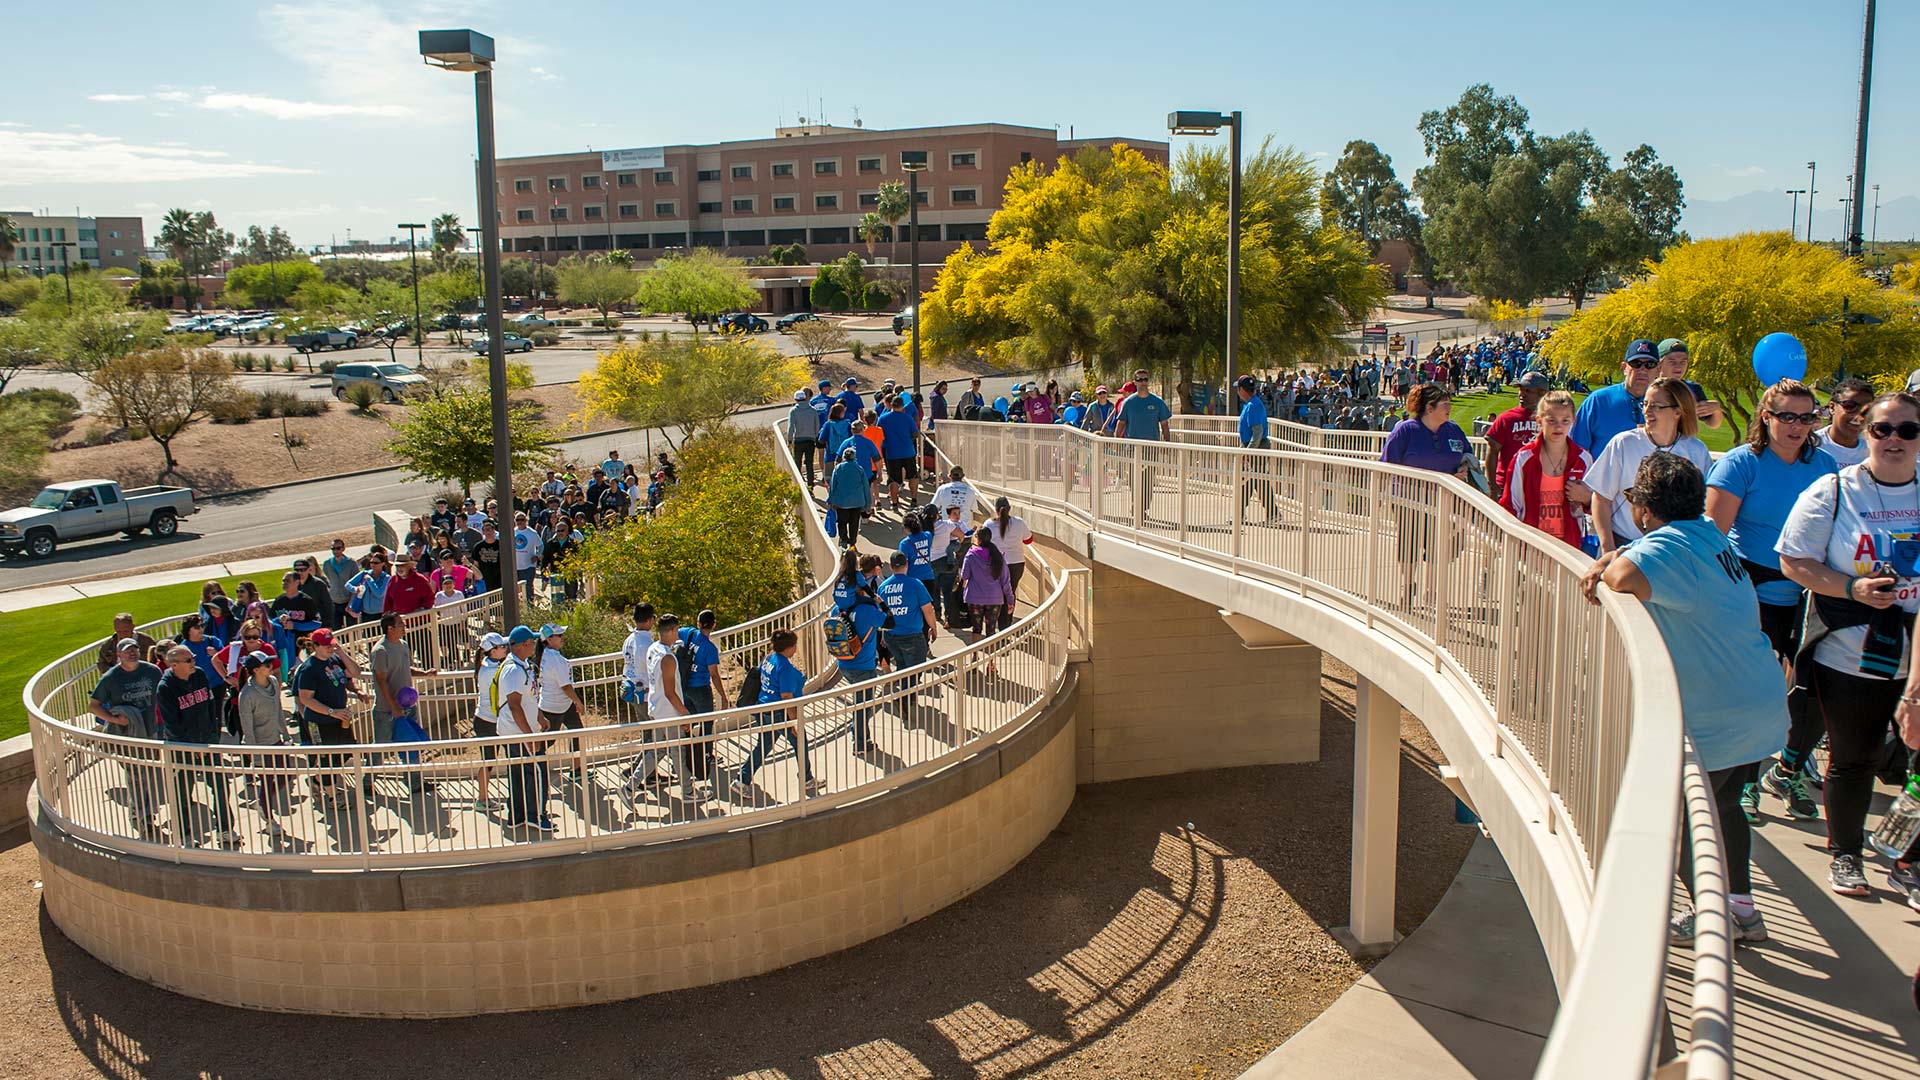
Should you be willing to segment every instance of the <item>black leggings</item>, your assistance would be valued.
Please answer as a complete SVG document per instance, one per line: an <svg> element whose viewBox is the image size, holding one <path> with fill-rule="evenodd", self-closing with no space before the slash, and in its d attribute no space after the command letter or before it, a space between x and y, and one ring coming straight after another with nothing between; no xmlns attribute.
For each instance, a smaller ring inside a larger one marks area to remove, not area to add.
<svg viewBox="0 0 1920 1080"><path fill-rule="evenodd" d="M1828 851L1834 854L1862 854L1865 822L1895 708L1906 684L1904 678L1872 679L1814 663L1812 677L1814 714L1822 718L1829 738L1829 762L1823 793L1828 829Z"/></svg>
<svg viewBox="0 0 1920 1080"><path fill-rule="evenodd" d="M857 545L859 524L861 512L858 508L835 508L836 532L838 541L844 546L852 547Z"/></svg>
<svg viewBox="0 0 1920 1080"><path fill-rule="evenodd" d="M1760 764L1756 762L1708 772L1708 776L1719 818L1730 894L1748 895L1752 894L1751 871L1751 828L1740 805L1740 797L1745 786L1756 781ZM1683 883L1691 896L1693 889L1693 857L1690 831L1686 829L1683 817L1680 871Z"/></svg>

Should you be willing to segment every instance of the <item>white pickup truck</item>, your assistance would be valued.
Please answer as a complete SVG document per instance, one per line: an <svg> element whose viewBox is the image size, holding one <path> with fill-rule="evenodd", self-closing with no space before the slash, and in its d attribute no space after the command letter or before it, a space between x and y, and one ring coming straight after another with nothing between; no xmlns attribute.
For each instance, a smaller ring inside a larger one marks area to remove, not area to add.
<svg viewBox="0 0 1920 1080"><path fill-rule="evenodd" d="M146 528L162 539L175 535L179 519L196 513L191 488L154 486L123 490L116 481L92 479L50 485L37 495L27 506L0 512L0 553L9 557L23 553L34 558L49 558L61 543L118 533L133 537Z"/></svg>

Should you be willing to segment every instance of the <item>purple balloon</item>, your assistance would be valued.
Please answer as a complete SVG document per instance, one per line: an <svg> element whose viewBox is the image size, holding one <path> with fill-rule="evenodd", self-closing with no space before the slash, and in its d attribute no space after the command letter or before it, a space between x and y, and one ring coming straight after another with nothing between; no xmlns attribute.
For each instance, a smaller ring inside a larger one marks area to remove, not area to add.
<svg viewBox="0 0 1920 1080"><path fill-rule="evenodd" d="M396 705L403 710L412 709L417 703L419 699L419 692L413 686L407 686L400 689L395 696Z"/></svg>

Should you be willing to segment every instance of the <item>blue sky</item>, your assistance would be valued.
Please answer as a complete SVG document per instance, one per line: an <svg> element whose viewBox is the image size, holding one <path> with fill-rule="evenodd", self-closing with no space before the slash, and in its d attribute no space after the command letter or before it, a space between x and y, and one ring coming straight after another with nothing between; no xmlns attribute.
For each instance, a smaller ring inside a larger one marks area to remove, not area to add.
<svg viewBox="0 0 1920 1080"><path fill-rule="evenodd" d="M1781 226L1809 158L1820 162L1818 235L1837 234L1842 179L1851 169L1862 4L1764 0L1556 5L1533 3L1164 3L977 0L919 29L889 24L878 5L828 6L739 0L725 7L589 2L447 4L332 0L175 6L96 0L79 5L24 4L6 17L8 37L62 57L9 80L0 114L0 208L143 214L151 223L171 205L213 210L228 229L280 223L302 244L393 234L392 224L452 209L472 224L473 104L470 79L424 68L413 35L421 27L470 25L499 39L496 93L502 155L761 137L804 114L849 123L856 111L870 128L989 121L1072 127L1077 134L1163 138L1164 114L1175 107L1245 109L1251 136L1270 135L1330 162L1353 137L1378 141L1407 181L1422 161L1416 118L1481 80L1519 98L1542 133L1586 128L1616 157L1644 140L1682 172L1696 234ZM1870 179L1882 183L1881 237L1920 232L1920 144L1902 107L1920 98L1920 68L1899 61L1920 46L1920 10L1896 3L1880 7ZM895 5L931 15L946 5Z"/></svg>

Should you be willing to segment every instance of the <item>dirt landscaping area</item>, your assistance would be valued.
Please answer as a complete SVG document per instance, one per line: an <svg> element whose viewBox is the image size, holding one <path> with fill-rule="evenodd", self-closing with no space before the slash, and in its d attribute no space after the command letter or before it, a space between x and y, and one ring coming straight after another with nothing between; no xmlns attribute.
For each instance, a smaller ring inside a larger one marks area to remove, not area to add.
<svg viewBox="0 0 1920 1080"><path fill-rule="evenodd" d="M964 901L874 942L752 979L606 1006L437 1022L346 1020L250 1012L179 997L116 973L78 949L46 918L37 893L38 859L21 831L0 840L0 943L1 1075L10 1077L225 1078L456 1077L791 1078L1223 1078L1237 1075L1324 1010L1365 972L1327 933L1347 919L1354 674L1330 660L1323 676L1320 762L1224 770L1084 787L1055 833L1007 875ZM1404 715L1397 928L1412 932L1447 890L1476 832L1453 823L1453 799L1436 777L1441 755L1422 727Z"/></svg>
<svg viewBox="0 0 1920 1080"><path fill-rule="evenodd" d="M199 497L329 475L394 466L395 460L386 447L406 406L377 404L365 415L337 401L322 416L284 419L284 433L299 444L289 453L280 418L235 425L198 422L174 441L174 455L181 469L167 482L192 486ZM40 473L49 480L105 477L129 486L153 484L165 461L158 445L145 438L52 451L44 458ZM581 410L578 396L572 384L557 384L514 393L513 400L539 403L551 425L566 435L621 428L622 422L604 417L585 428L571 418ZM85 414L71 428L82 431L93 419Z"/></svg>

